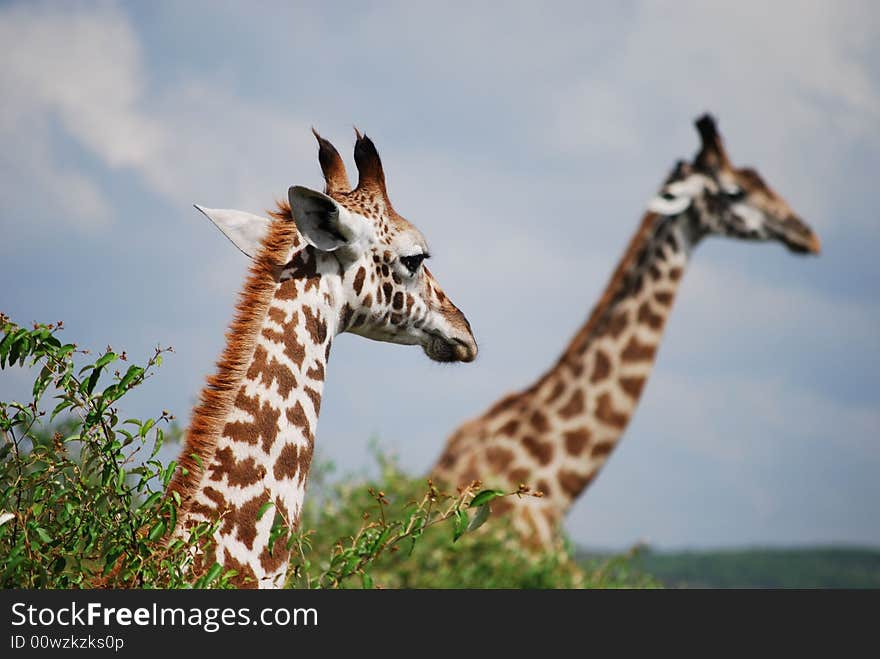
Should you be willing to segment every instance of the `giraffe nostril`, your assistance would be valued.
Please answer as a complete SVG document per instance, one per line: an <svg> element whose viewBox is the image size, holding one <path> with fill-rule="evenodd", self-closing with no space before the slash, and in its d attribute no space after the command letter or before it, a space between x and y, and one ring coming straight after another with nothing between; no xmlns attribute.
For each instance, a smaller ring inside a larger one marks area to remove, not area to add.
<svg viewBox="0 0 880 659"><path fill-rule="evenodd" d="M477 343L464 341L460 339L454 339L455 345L455 354L459 361L464 362L471 362L476 359L478 352Z"/></svg>

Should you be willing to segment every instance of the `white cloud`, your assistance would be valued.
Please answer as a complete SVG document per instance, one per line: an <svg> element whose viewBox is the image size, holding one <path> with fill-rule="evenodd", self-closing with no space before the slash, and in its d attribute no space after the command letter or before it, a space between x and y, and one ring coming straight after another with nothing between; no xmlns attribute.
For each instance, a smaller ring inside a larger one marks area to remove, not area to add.
<svg viewBox="0 0 880 659"><path fill-rule="evenodd" d="M16 47L7 49L0 72L4 88L12 91L6 110L23 115L36 111L54 114L73 137L112 166L137 165L146 159L162 137L160 128L137 110L137 106L143 95L144 77L138 40L124 14L107 5L88 13L56 7L17 5L6 8L0 17L0 40Z"/></svg>
<svg viewBox="0 0 880 659"><path fill-rule="evenodd" d="M0 155L0 167L11 174L0 186L5 208L21 203L22 182L64 212L52 214L53 221L68 221L81 228L105 226L111 216L110 205L95 178L62 164L69 154L62 151L52 130L56 121L77 144L106 168L126 167L138 173L150 188L175 204L188 205L196 201L217 205L246 206L258 211L276 194L282 194L291 183L290 173L314 179L314 162L307 170L299 154L314 147L308 123L267 105L240 98L235 91L206 80L184 82L172 87L148 86L141 43L127 16L112 5L102 4L83 11L82 6L55 7L19 5L0 10L0 41L14 45L0 63L0 87L9 92L0 111L0 137L6 147Z"/></svg>
<svg viewBox="0 0 880 659"><path fill-rule="evenodd" d="M638 4L631 22L614 49L585 68L555 92L554 138L546 144L556 150L616 147L621 157L632 157L649 152L645 145L667 145L667 135L675 136L680 146L669 157L687 156L696 144L687 120L707 109L718 115L735 163L759 163L762 171L771 173L771 183L820 228L829 227L837 185L815 185L816 181L845 183L852 144L863 139L880 144L880 90L867 71L868 49L880 23L871 3L775 2L686 2L669 3L649 2Z"/></svg>
<svg viewBox="0 0 880 659"><path fill-rule="evenodd" d="M672 318L677 327L687 327L690 349L718 345L718 337L730 337L734 344L741 345L746 338L754 344L774 342L780 338L796 337L798 349L828 350L834 344L880 347L880 305L860 298L850 299L790 284L777 284L766 277L756 276L742 268L709 261L698 256L683 284L684 308L677 310ZM793 257L780 248L773 256L798 260L794 267L819 267L823 265L819 260ZM735 246L744 249L761 249L757 246L747 244Z"/></svg>
<svg viewBox="0 0 880 659"><path fill-rule="evenodd" d="M111 167L142 164L163 137L156 123L143 115L136 107L142 95L142 66L137 40L124 15L105 4L85 14L68 7L19 4L0 9L0 41L7 45L0 66L0 85L4 90L4 102L0 108L0 138L5 146L0 155L0 166L7 174L0 186L6 212L4 222L13 220L11 211L28 207L22 198L52 206L52 217L87 230L106 226L110 216L109 204L95 179L65 164L52 133L56 122L83 148Z"/></svg>

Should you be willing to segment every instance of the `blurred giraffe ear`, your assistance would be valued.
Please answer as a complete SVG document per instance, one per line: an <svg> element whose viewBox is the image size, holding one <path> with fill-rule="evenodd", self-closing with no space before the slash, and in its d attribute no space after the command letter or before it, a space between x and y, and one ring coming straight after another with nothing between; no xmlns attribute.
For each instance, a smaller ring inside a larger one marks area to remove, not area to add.
<svg viewBox="0 0 880 659"><path fill-rule="evenodd" d="M198 205L193 206L202 213L242 252L253 259L256 255L268 231L270 220L266 218L242 211L227 209L211 209L202 207Z"/></svg>
<svg viewBox="0 0 880 659"><path fill-rule="evenodd" d="M710 114L704 114L694 122L701 138L701 147L693 163L699 168L712 171L727 170L732 169L714 119Z"/></svg>

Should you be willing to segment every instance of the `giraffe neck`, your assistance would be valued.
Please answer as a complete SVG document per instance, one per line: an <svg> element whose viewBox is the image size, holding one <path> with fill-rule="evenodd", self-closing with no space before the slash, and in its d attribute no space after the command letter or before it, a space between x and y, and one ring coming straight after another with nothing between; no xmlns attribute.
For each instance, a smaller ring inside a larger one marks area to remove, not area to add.
<svg viewBox="0 0 880 659"><path fill-rule="evenodd" d="M531 418L531 425L536 434L536 442L527 444L533 457L540 463L547 448L553 449L549 464L554 469L537 485L551 502L564 512L597 474L621 438L634 412L653 367L666 323L695 242L687 213L670 219L648 213L588 321L574 337L554 367L542 378L534 392L535 400L546 405L548 422L555 430L552 435L542 434L540 418Z"/></svg>
<svg viewBox="0 0 880 659"><path fill-rule="evenodd" d="M690 208L672 218L648 213L636 232L596 307L553 367L528 389L503 398L482 416L463 425L451 438L433 473L442 481L460 484L494 473L502 484L515 489L522 482L545 493L542 499L523 498L515 502L515 524L522 534L546 545L569 505L594 478L616 446L630 420L652 368L664 327L691 251L700 238L697 210Z"/></svg>
<svg viewBox="0 0 880 659"><path fill-rule="evenodd" d="M229 333L227 349L238 346L239 377L229 383L225 408L207 411L205 401L218 382L209 379L200 408L196 409L184 452L196 451L200 459L189 467L197 470L189 483L176 483L177 488L188 493L177 533L196 523L221 521L210 548L200 560L204 568L215 562L238 573L234 580L239 587L283 587L289 555L283 536L270 550L269 539L273 525L280 524L292 531L298 523L312 456L327 360L339 319L337 266L334 258L322 260L307 246L283 268L275 266L271 283L262 289L262 299L247 299L254 286L254 278L247 285L238 310L250 303L258 307L244 310L253 316L245 334L236 334L235 322ZM212 432L198 434L207 413L213 413Z"/></svg>

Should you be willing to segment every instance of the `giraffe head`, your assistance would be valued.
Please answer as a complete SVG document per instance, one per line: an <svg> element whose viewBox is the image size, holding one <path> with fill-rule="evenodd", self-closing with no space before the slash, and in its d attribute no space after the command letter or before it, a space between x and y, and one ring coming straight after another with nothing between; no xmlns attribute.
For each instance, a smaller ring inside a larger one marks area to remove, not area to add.
<svg viewBox="0 0 880 659"><path fill-rule="evenodd" d="M696 237L716 234L740 239L764 241L776 240L782 243L793 252L819 254L820 242L818 236L762 178L754 168L736 168L730 162L713 118L704 114L695 123L701 139L701 146L692 163L680 161L648 209L664 215L677 215L695 206Z"/></svg>
<svg viewBox="0 0 880 659"><path fill-rule="evenodd" d="M427 241L419 230L395 211L388 197L382 164L373 142L365 135L358 133L354 153L359 176L357 186L351 188L342 158L332 144L313 130L319 146L319 160L325 180L325 190L321 192L301 186L290 186L287 200L270 213L277 221L294 221L301 241L295 241L288 263L279 271L281 281L303 267L305 260L310 271L332 282L333 307L339 310L337 333L347 331L376 340L421 346L431 359L440 362L473 361L477 354L477 346L467 319L446 295L424 263L429 256ZM197 208L208 216L239 249L253 258L268 231L270 219L238 211Z"/></svg>

